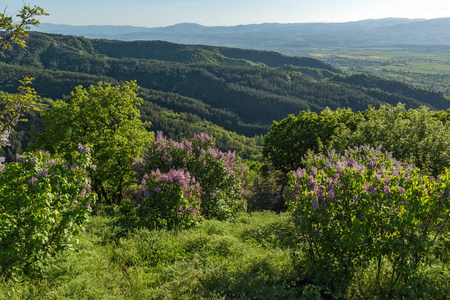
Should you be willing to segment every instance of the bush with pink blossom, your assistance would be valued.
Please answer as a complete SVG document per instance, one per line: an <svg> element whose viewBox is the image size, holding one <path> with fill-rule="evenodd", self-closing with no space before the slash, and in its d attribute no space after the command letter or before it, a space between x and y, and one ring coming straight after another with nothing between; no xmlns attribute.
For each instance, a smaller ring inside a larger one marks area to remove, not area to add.
<svg viewBox="0 0 450 300"><path fill-rule="evenodd" d="M214 147L214 138L206 134L196 134L191 138L178 142L168 139L159 131L152 144L141 159L137 160L134 166L138 180L146 179L146 185L149 186L147 178L151 178L157 173L164 177L174 172L179 172L183 170L185 175L189 175L194 185L198 186L199 200L199 208L195 210L197 215L201 215L205 218L216 218L222 220L231 220L240 212L245 210L247 205L245 197L246 193L244 177L245 163L233 152L223 152ZM154 195L147 194L146 203L153 200ZM171 210L178 210L178 205L169 205ZM181 197L181 193L174 193L179 196L167 195L168 198ZM188 194L193 191L189 190ZM141 189L145 188L141 185Z"/></svg>
<svg viewBox="0 0 450 300"><path fill-rule="evenodd" d="M354 275L355 270L376 261L378 283L381 273L393 285L400 280L407 280L416 275L418 270L425 264L429 263L433 257L448 258L450 242L448 234L450 227L450 174L448 170L439 178L423 176L419 169L400 164L388 153L384 153L379 149L364 146L347 151L341 156L330 152L328 156L320 155L310 155L304 160L306 168L290 172L288 185L285 194L288 207L302 241L301 245L313 261L321 261L336 267L350 278ZM390 271L386 271L389 265Z"/></svg>

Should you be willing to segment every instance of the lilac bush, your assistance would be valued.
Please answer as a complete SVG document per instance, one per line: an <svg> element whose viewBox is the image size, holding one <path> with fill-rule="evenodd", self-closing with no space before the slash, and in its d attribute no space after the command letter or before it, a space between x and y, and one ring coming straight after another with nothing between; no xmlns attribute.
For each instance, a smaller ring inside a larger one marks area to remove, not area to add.
<svg viewBox="0 0 450 300"><path fill-rule="evenodd" d="M200 203L201 187L194 177L182 169L177 170L173 169L166 173L161 173L158 168L149 174L145 174L141 180L140 186L132 203L134 207L133 217L137 226L172 229L175 228L187 228L201 221L202 219Z"/></svg>
<svg viewBox="0 0 450 300"><path fill-rule="evenodd" d="M18 162L5 164L1 160L0 180L0 269L3 273L11 275L18 272L29 272L38 270L51 256L60 251L71 247L71 241L74 236L83 229L83 223L87 219L91 205L96 199L96 195L91 192L91 185L87 169L92 168L90 152L73 152L71 163L59 157L53 157L47 152L40 151L17 156ZM83 149L88 150L85 146L80 145Z"/></svg>
<svg viewBox="0 0 450 300"><path fill-rule="evenodd" d="M388 153L383 153L380 148L376 149L366 146L348 150L343 156L332 152L327 156L310 154L304 161L307 167L290 172L288 185L285 194L287 204L303 242L304 248L312 260L321 260L336 266L351 278L358 267L362 267L373 261L377 261L377 283L383 268L382 260L389 261L392 269L389 278L391 285L401 279L406 280L415 275L421 266L429 261L432 255L443 257L449 254L450 184L448 169L439 179L421 175L419 169L403 165L397 161Z"/></svg>
<svg viewBox="0 0 450 300"><path fill-rule="evenodd" d="M247 191L244 187L245 183L243 179L246 166L242 162L240 158L236 156L235 152L223 152L214 147L214 138L204 133L200 134L196 134L191 138L178 142L168 139L163 136L162 132L158 132L151 147L147 150L142 158L137 160L134 166L137 178L141 181L147 173L148 175L158 170L162 173L169 173L173 170L183 170L193 176L201 188L201 192L200 196L201 200L200 211L205 218L217 218L221 220L229 220L233 218L241 211L246 210L246 203L245 196Z"/></svg>

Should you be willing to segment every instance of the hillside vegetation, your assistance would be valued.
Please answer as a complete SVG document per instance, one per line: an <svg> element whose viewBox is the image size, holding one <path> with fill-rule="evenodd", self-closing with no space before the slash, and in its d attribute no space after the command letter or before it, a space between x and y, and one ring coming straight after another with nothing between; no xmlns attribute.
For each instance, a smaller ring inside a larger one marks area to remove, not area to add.
<svg viewBox="0 0 450 300"><path fill-rule="evenodd" d="M348 107L356 111L364 110L371 105L377 107L383 104L405 103L407 108L416 108L422 105L435 109L445 109L450 107L450 102L440 93L429 91L379 77L367 75L346 76L332 66L310 58L289 57L273 52L206 46L178 45L165 42L130 42L95 40L78 37L32 33L28 45L28 51L16 50L14 54L0 60L0 88L6 92L16 92L17 81L25 76L32 76L39 95L53 99L62 99L79 85L88 86L99 81L117 83L128 80L137 80L143 101L141 118L152 123L150 130L162 130L172 138L179 138L202 132L214 133L220 148L236 150L244 157L261 158L262 135L266 134L274 120L278 121L293 113L308 110L319 112L326 107L333 109ZM27 141L20 141L23 150Z"/></svg>
<svg viewBox="0 0 450 300"><path fill-rule="evenodd" d="M18 52L0 62L2 93L0 99L0 145L8 158L0 157L0 298L23 299L266 299L445 299L449 293L450 231L450 113L449 102L442 94L364 74L347 75L317 60L283 56L277 53L197 46L184 46L159 42L130 44L119 42L37 34L31 39L29 52ZM17 93L14 81L24 76ZM28 142L31 152L20 154ZM33 81L39 94L49 98L41 98L30 85Z"/></svg>

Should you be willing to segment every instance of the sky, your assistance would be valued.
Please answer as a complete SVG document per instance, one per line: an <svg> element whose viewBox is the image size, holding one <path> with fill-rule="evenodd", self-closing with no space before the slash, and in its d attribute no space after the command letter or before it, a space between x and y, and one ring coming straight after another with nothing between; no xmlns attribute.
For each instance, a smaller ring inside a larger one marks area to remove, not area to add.
<svg viewBox="0 0 450 300"><path fill-rule="evenodd" d="M172 25L185 22L196 23L206 26L227 26L268 23L297 23L320 22L342 22L393 17L406 18L421 18L430 19L435 18L450 17L450 0L23 0L1 0L0 9L11 15L24 5L32 6L36 5L41 7L51 15L39 18L42 23L66 24L71 25L128 25L146 27L159 27Z"/></svg>

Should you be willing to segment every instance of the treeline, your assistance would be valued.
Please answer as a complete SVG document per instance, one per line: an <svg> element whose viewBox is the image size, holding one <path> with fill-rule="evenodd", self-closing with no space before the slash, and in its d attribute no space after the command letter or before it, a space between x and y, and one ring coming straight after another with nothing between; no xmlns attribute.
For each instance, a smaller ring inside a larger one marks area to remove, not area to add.
<svg viewBox="0 0 450 300"><path fill-rule="evenodd" d="M449 108L449 101L440 94L421 90L393 81L371 76L362 82L359 78L342 76L338 71L325 64L311 59L290 58L275 53L211 47L185 46L159 42L140 42L132 43L116 42L50 35L35 34L29 44L29 53L21 52L2 61L10 64L34 67L48 71L64 71L86 74L93 76L110 78L110 80L98 79L104 81L123 81L135 79L142 88L171 93L195 99L215 109L226 111L232 117L220 125L227 129L249 136L266 133L273 120L281 120L291 113L306 110L319 112L326 107L333 109L349 107L357 111L366 109L370 105L405 103L410 107L418 107L424 105L440 109ZM206 120L216 123L216 111L212 111ZM70 77L69 74L58 74L61 81L61 75ZM51 98L61 98L61 93ZM239 122L246 126L236 126ZM164 48L167 53L163 56ZM256 125L263 125L262 129ZM72 91L73 87L66 89Z"/></svg>
<svg viewBox="0 0 450 300"><path fill-rule="evenodd" d="M349 109L339 109L334 111L327 109L318 114L314 112L305 111L296 116L292 115L279 122L275 122L265 140L264 155L272 164L275 168L285 173L303 166L303 158L311 151L315 153L325 153L332 151L343 154L347 149L364 145L381 146L383 150L392 153L393 157L406 163L419 167L423 173L436 176L444 172L446 168L450 167L450 113L450 109L443 111L432 111L425 107L414 109L406 109L404 105L400 104L396 106L381 106L378 110L372 107L361 112L354 112Z"/></svg>

